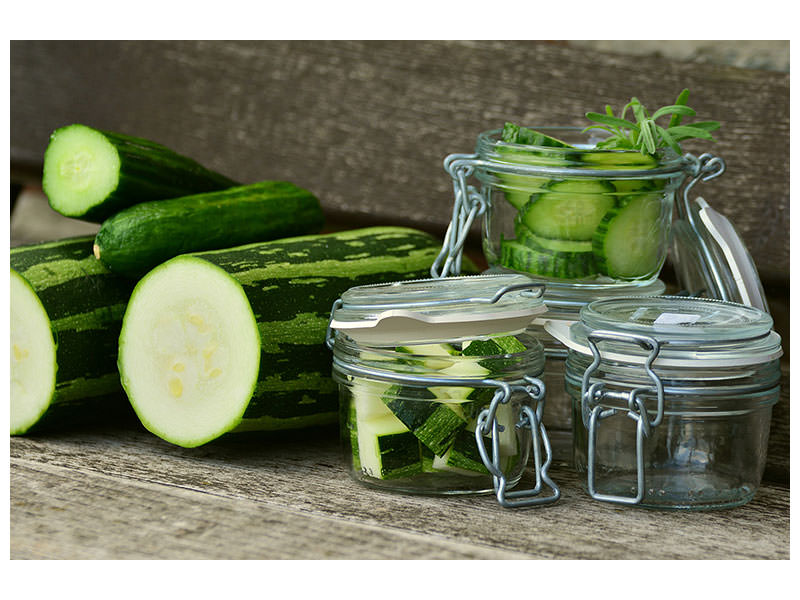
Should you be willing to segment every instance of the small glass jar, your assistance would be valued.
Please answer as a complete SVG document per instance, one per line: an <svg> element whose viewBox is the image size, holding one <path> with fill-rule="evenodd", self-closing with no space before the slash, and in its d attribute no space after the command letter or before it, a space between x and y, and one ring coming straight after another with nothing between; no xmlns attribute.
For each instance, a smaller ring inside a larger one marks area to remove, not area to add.
<svg viewBox="0 0 800 600"><path fill-rule="evenodd" d="M566 345L547 331L543 325L550 322L557 322L571 324L579 319L580 309L593 301L609 297L644 296L658 296L664 293L666 286L664 282L658 279L645 287L637 285L608 287L601 285L574 286L566 284L548 284L543 299L548 311L533 322L527 332L542 342L546 359L544 371L541 377L547 389L547 410L544 415L544 422L550 432L572 432L572 402L565 388L565 366L568 350ZM568 461L572 457L571 442L567 452L557 457Z"/></svg>
<svg viewBox="0 0 800 600"><path fill-rule="evenodd" d="M669 148L658 150L653 156L634 151L597 149L596 145L602 138L595 129L585 132L575 127L540 127L535 130L547 136L541 145L526 145L503 142L501 129L479 133L475 155L452 154L445 159L445 167L453 178L456 205L444 249L454 254L465 231L479 215L483 215L482 231L483 251L490 266L526 273L538 280L595 286L649 285L657 279L667 256L675 196L688 175L700 170L700 161L691 155L679 156ZM457 265L435 264L433 274L442 266L442 274L458 273ZM473 173L480 183L480 190L466 184L466 178Z"/></svg>
<svg viewBox="0 0 800 600"><path fill-rule="evenodd" d="M604 501L666 509L711 509L738 506L752 499L760 483L764 469L772 408L779 396L781 346L778 334L771 330L772 318L758 309L719 300L666 296L643 298L621 298L596 301L581 309L580 320L567 330L555 331L569 348L566 364L566 388L573 404L575 467L587 475L587 489L593 498Z"/></svg>
<svg viewBox="0 0 800 600"><path fill-rule="evenodd" d="M333 378L339 383L341 436L350 474L357 481L380 489L408 493L435 494L474 494L495 492L504 506L546 503L558 499L559 491L547 475L551 452L542 419L545 389L539 378L546 362L541 342L524 331L528 323L543 310L540 286L526 277L486 275L406 282L351 288L333 306L328 344L333 349ZM532 490L506 491L517 485L531 457L538 486ZM554 491L550 496L540 494L545 484Z"/></svg>

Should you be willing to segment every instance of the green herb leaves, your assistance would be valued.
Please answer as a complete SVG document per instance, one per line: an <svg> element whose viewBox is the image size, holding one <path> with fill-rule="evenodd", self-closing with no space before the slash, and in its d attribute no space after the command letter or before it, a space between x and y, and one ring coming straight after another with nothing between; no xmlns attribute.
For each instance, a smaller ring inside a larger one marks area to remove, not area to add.
<svg viewBox="0 0 800 600"><path fill-rule="evenodd" d="M586 113L586 117L597 124L586 127L584 131L595 128L604 130L610 133L609 138L597 144L597 148L603 149L638 150L644 155L654 153L661 147L671 147L676 153L681 154L680 142L687 139L697 138L715 141L710 132L719 128L719 122L713 121L698 122L687 125L680 124L683 117L696 115L695 111L686 105L690 91L684 88L677 98L674 104L662 107L649 115L644 105L634 96L623 108L619 116L615 116L612 107L607 104L605 114L593 112ZM656 121L667 116L671 117L665 128ZM635 121L627 120L626 115L630 109Z"/></svg>

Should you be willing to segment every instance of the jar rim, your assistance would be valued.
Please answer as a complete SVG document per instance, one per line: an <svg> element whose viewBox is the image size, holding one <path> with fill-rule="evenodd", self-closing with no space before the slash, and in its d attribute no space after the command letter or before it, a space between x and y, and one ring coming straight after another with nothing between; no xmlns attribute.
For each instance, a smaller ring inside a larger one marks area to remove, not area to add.
<svg viewBox="0 0 800 600"><path fill-rule="evenodd" d="M541 156L564 156L599 155L603 157L645 157L637 150L613 149L599 149L587 143L572 147L562 147L542 146L504 142L498 139L503 129L494 129L480 132L477 137L476 152L481 159L486 160L491 166L514 164L514 171L524 172L572 175L590 175L624 177L628 176L647 177L681 172L691 168L691 162L668 147L657 149L655 166L651 168L642 168L634 163L612 166L601 162L591 165L565 166L528 165L509 162L499 149L509 149L524 152L535 152ZM547 135L580 134L585 132L585 128L572 126L543 126L529 128ZM587 140L594 139L587 136Z"/></svg>
<svg viewBox="0 0 800 600"><path fill-rule="evenodd" d="M399 378L423 385L436 385L435 380L440 386L444 380L458 380L475 385L489 378L510 383L521 381L527 376L537 377L543 372L545 360L544 349L539 340L527 332L517 333L513 336L523 343L525 350L515 353L481 356L444 355L429 353L412 353L400 351L395 347L372 346L361 344L343 332L337 331L334 339L333 350L333 371L335 377L345 374L362 375L370 378L392 380ZM506 360L507 369L497 373L477 374L462 373L458 366L486 360ZM450 340L440 340L442 344L454 342ZM441 363L452 363L443 367ZM434 367L431 362L439 362Z"/></svg>

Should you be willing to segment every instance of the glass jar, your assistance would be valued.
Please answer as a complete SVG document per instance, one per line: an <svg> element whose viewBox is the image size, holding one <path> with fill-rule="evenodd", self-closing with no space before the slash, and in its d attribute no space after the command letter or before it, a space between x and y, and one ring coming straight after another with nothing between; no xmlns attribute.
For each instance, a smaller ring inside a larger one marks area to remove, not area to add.
<svg viewBox="0 0 800 600"><path fill-rule="evenodd" d="M483 215L482 231L483 251L489 265L527 274L546 282L569 282L574 285L628 286L651 284L658 276L667 256L675 195L690 173L697 174L702 162L690 155L679 156L670 149L659 150L652 156L633 151L596 149L598 129L585 133L578 127L542 127L535 130L547 136L540 146L501 142L501 129L478 134L476 153L469 155L454 154L445 158L445 167L453 178L456 202L443 253L456 254L463 241L464 233L479 215ZM458 273L458 265L442 256L432 271L435 276L441 266L441 274ZM466 178L474 173L480 184L480 190L466 184Z"/></svg>
<svg viewBox="0 0 800 600"><path fill-rule="evenodd" d="M333 306L328 342L333 351L333 376L340 389L341 436L349 472L356 481L381 489L407 493L438 494L471 494L495 492L503 506L539 504L556 500L560 493L547 474L551 460L549 441L541 420L544 406L545 387L538 378L544 367L544 351L541 343L524 329L543 309L540 286L526 277L485 275L352 287ZM512 492L532 457L537 484L533 489ZM545 485L554 492L549 495L540 494Z"/></svg>
<svg viewBox="0 0 800 600"><path fill-rule="evenodd" d="M559 322L571 324L579 319L580 309L593 301L609 297L642 296L658 296L664 293L666 286L664 282L658 279L648 285L642 286L637 285L608 287L601 285L576 286L552 283L546 287L543 299L548 311L533 322L527 332L542 342L546 358L544 371L541 377L547 389L547 410L544 415L544 422L552 436L556 432L572 433L572 402L565 388L565 364L567 356L567 346L547 331L544 326L547 322ZM559 459L570 460L572 456L571 438L565 451L556 454Z"/></svg>
<svg viewBox="0 0 800 600"><path fill-rule="evenodd" d="M581 309L580 321L568 328L550 328L569 347L566 369L566 388L573 405L575 466L587 476L587 490L593 498L604 501L666 509L707 509L731 507L746 503L754 496L763 475L772 408L779 396L781 346L778 334L771 330L772 318L758 309L719 300L664 296L660 297L607 299L594 302Z"/></svg>

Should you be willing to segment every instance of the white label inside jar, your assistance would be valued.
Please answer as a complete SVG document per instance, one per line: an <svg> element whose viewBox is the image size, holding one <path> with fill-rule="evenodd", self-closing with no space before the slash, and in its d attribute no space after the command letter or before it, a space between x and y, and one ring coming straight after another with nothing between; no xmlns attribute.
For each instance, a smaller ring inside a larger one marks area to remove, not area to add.
<svg viewBox="0 0 800 600"><path fill-rule="evenodd" d="M701 315L680 313L661 313L652 324L657 325L672 325L691 324L697 322L701 317Z"/></svg>

